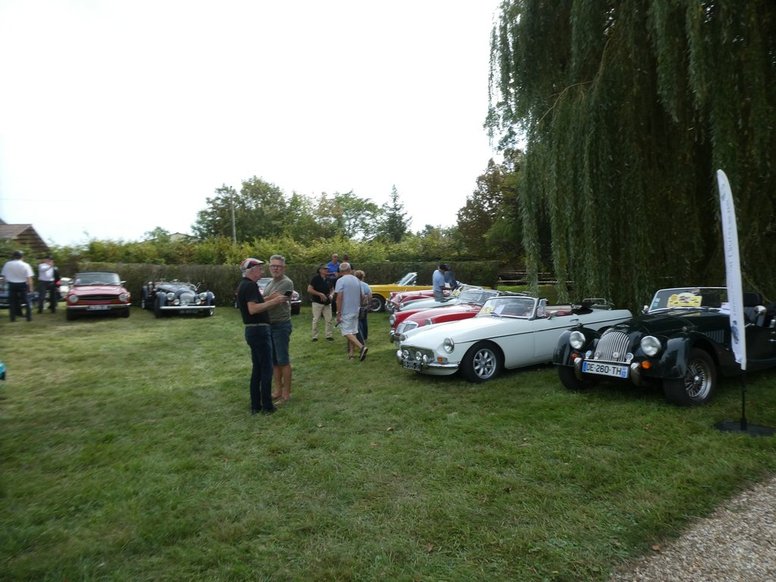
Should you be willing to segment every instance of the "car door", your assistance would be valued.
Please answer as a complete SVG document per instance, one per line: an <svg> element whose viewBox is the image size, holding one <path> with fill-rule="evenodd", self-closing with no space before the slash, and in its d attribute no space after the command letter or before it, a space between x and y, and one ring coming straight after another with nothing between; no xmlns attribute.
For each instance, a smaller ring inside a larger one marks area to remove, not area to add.
<svg viewBox="0 0 776 582"><path fill-rule="evenodd" d="M746 337L747 369L754 370L776 367L776 329L754 324L749 324L746 328Z"/></svg>
<svg viewBox="0 0 776 582"><path fill-rule="evenodd" d="M543 299L538 302L535 315L531 322L534 332L534 357L535 363L542 363L552 361L552 355L556 347L561 334L570 327L578 323L578 318L553 318L547 316L546 305L546 300Z"/></svg>

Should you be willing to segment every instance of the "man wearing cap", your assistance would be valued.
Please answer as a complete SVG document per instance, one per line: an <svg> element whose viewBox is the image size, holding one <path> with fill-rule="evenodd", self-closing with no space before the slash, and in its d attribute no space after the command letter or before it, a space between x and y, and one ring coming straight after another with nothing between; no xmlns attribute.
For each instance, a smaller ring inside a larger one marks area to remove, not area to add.
<svg viewBox="0 0 776 582"><path fill-rule="evenodd" d="M246 258L240 265L242 277L237 292L237 302L245 328L245 339L251 350L252 368L250 384L251 413L272 414L276 410L272 402L271 385L273 372L272 355L272 337L268 309L288 301L287 296L275 293L263 298L256 283L262 276L263 261L253 258Z"/></svg>
<svg viewBox="0 0 776 582"><path fill-rule="evenodd" d="M348 350L349 358L353 357L353 348L359 351L359 358L362 362L366 356L368 348L360 342L356 336L358 332L358 319L362 298L361 286L360 282L353 274L349 263L343 262L340 266L340 276L337 280L335 290L337 294L336 304L337 310L337 323L340 327L342 335L348 340Z"/></svg>
<svg viewBox="0 0 776 582"><path fill-rule="evenodd" d="M23 304L26 304L26 317L27 321L31 321L31 307L28 295L33 292L33 271L29 264L23 261L23 251L15 251L12 255L12 259L6 262L2 269L2 274L8 286L9 300L9 313L11 322L15 321L17 313Z"/></svg>

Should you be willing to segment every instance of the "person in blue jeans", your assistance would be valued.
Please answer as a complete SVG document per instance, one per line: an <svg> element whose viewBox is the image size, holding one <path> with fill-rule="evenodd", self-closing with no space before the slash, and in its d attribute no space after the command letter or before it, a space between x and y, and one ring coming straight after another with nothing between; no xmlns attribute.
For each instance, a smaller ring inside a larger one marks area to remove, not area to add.
<svg viewBox="0 0 776 582"><path fill-rule="evenodd" d="M284 295L275 293L263 298L256 283L262 276L263 261L253 258L246 258L240 265L242 276L237 293L237 305L240 310L245 330L245 339L251 351L252 368L250 386L251 413L273 414L276 409L272 401L271 388L273 370L272 359L272 338L268 312L269 309L289 300Z"/></svg>
<svg viewBox="0 0 776 582"><path fill-rule="evenodd" d="M287 403L291 396L292 372L289 344L292 327L290 309L290 297L294 289L293 281L285 275L285 259L282 255L276 254L270 257L270 273L273 279L265 286L264 293L269 295L276 293L287 297L289 302L275 306L268 310L272 333L273 349L273 379L274 387L272 397L278 403Z"/></svg>
<svg viewBox="0 0 776 582"><path fill-rule="evenodd" d="M368 337L368 318L367 318L372 297L371 289L368 284L364 281L365 273L363 270L355 270L354 274L360 283L362 296L361 305L359 312L359 319L358 323L359 329L359 340L364 344L366 344Z"/></svg>

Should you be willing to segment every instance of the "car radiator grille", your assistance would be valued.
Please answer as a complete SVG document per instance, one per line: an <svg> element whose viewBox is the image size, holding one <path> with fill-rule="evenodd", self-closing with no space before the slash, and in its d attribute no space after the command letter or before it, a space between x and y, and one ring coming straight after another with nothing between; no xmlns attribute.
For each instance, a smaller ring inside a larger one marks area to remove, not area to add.
<svg viewBox="0 0 776 582"><path fill-rule="evenodd" d="M621 332L611 331L602 336L596 347L593 359L611 362L620 362L625 363L628 350L629 339L627 335Z"/></svg>
<svg viewBox="0 0 776 582"><path fill-rule="evenodd" d="M86 301L117 301L118 299L117 295L106 295L81 295L79 300Z"/></svg>

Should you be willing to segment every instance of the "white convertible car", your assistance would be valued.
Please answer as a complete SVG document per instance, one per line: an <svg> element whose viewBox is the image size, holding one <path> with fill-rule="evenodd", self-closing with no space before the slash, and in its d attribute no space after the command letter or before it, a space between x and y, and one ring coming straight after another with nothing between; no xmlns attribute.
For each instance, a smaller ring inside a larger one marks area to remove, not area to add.
<svg viewBox="0 0 776 582"><path fill-rule="evenodd" d="M560 336L565 330L580 324L598 331L632 318L631 311L612 309L601 300L585 300L582 305L548 306L547 300L526 296L503 296L489 299L475 317L459 321L419 328L403 337L396 354L399 364L406 369L429 375L451 375L460 370L464 377L472 382L483 382L494 377L504 368L510 369L551 362Z"/></svg>

